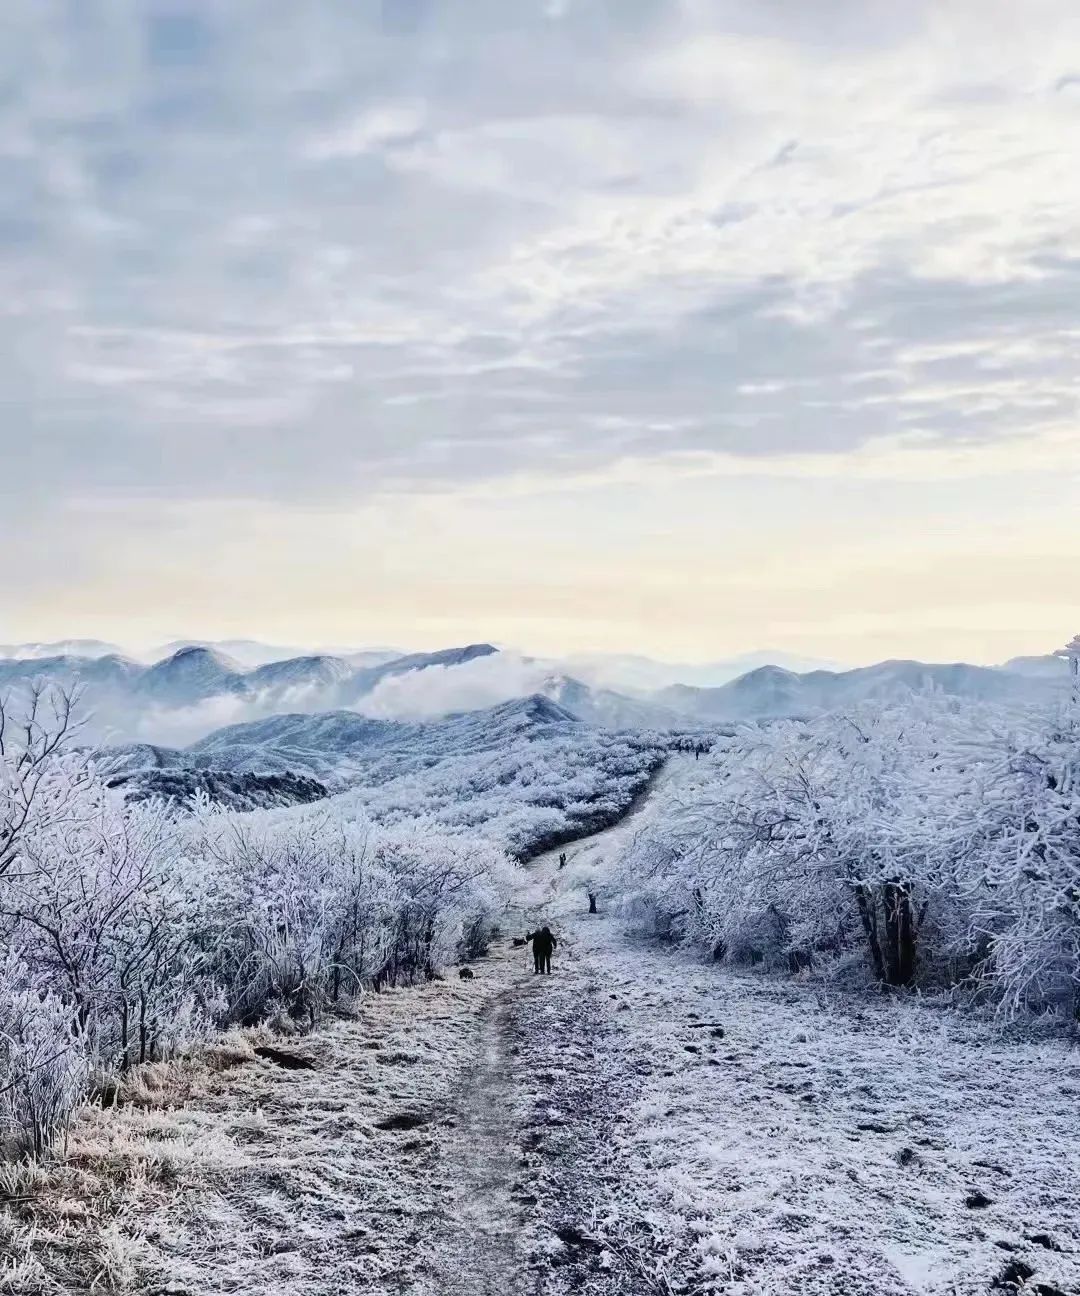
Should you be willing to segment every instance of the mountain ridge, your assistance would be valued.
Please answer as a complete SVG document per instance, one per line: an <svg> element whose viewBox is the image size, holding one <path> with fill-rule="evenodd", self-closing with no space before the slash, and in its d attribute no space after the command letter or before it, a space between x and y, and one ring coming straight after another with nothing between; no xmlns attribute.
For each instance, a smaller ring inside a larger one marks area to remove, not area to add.
<svg viewBox="0 0 1080 1296"><path fill-rule="evenodd" d="M1056 680L1039 678L1002 667L985 667L962 663L927 663L911 660L895 659L839 672L819 670L801 674L773 666L762 666L722 686L706 689L678 684L662 691L656 697L681 714L722 721L775 718L810 714L867 701L889 701L903 692L937 690L948 695L993 702L1017 702L1053 696Z"/></svg>
<svg viewBox="0 0 1080 1296"><path fill-rule="evenodd" d="M307 654L249 668L217 647L189 643L150 666L115 653L89 658L68 655L23 659L0 659L0 686L14 691L14 702L38 680L79 686L88 731L100 741L146 742L152 746L183 746L231 725L292 713L362 712L388 719L409 717L420 720L489 707L503 701L540 694L582 721L611 729L676 729L694 724L716 724L806 715L866 701L889 701L904 691L937 690L950 695L1007 703L1052 698L1068 679L1068 662L1053 656L1020 658L999 667L895 659L839 671L819 669L801 673L777 664L761 665L721 685L705 687L680 682L647 692L619 691L574 674L557 661L520 657L479 641L428 653L412 653L374 662L364 653L362 665L336 654Z"/></svg>

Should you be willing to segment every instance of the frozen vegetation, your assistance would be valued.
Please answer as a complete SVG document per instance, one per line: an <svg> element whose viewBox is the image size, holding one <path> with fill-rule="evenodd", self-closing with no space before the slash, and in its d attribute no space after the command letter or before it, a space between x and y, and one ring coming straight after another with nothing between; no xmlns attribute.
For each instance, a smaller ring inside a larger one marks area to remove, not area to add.
<svg viewBox="0 0 1080 1296"><path fill-rule="evenodd" d="M319 788L336 793L327 811L349 820L361 814L383 825L422 821L442 832L473 832L488 838L518 858L600 828L618 818L644 789L674 739L658 732L614 732L590 727L545 697L535 696L422 724L377 720L343 711L312 715L284 715L220 730L184 751L145 747L105 750L100 758L111 783L136 799L156 791L186 802L201 792L230 805L239 797L315 800Z"/></svg>
<svg viewBox="0 0 1080 1296"><path fill-rule="evenodd" d="M197 779L182 802L151 798L125 802L97 772L92 757L75 749L69 701L63 694L42 693L19 725L9 720L0 761L0 929L4 974L0 998L0 1119L8 1136L40 1153L62 1131L87 1092L102 1092L116 1072L176 1053L221 1028L279 1017L312 1023L327 1006L368 986L430 978L444 963L483 949L508 876L511 860L615 822L643 790L663 757L661 739L621 737L580 725L544 699L427 726L403 726L346 716L284 717L240 734L228 730L211 746L230 774L264 762L259 742L298 754L298 728L313 729L351 757L351 790L313 805L240 814L214 806Z"/></svg>
<svg viewBox="0 0 1080 1296"><path fill-rule="evenodd" d="M0 1218L10 1291L64 1294L90 1286L143 1293L271 1292L276 1296L328 1296L353 1291L424 1296L488 1296L519 1289L549 1296L684 1293L736 1296L986 1296L995 1291L1071 1296L1080 1281L1075 1165L1080 1157L1080 1062L1060 1034L1001 1028L988 1016L902 996L856 996L826 981L732 970L644 939L628 939L610 890L593 917L582 900L584 885L607 887L643 822L641 815L571 848L565 869L554 851L519 872L503 920L511 933L548 920L560 935L552 978L531 976L527 951L499 939L466 982L454 976L363 998L350 1014L290 1043L256 1028L233 1032L181 1062L138 1068L120 1081L120 1107L91 1107L71 1131L65 1156L14 1168L6 1181L17 1200ZM694 782L694 762L677 757L655 789L656 804ZM271 1042L298 1064L285 1069L260 1054Z"/></svg>
<svg viewBox="0 0 1080 1296"><path fill-rule="evenodd" d="M1007 707L932 693L720 733L696 760L682 736L598 729L542 695L430 721L383 721L345 711L277 716L217 731L191 748L113 751L108 769L81 744L63 695L41 693L24 722L8 716L0 759L0 1127L9 1163L0 1167L0 1291L63 1294L94 1287L135 1292L496 1293L518 1285L539 1292L973 1296L996 1289L1070 1296L1080 1282L1076 1021L1080 976L1080 712L1074 704ZM545 921L559 934L554 977L532 979L514 939ZM285 795L295 784L319 799L241 812L258 786Z"/></svg>
<svg viewBox="0 0 1080 1296"><path fill-rule="evenodd" d="M658 805L623 862L627 902L639 922L668 939L695 945L717 962L792 970L823 968L892 987L949 986L961 994L994 1002L1006 1014L1051 1012L1073 1021L1080 1011L1080 704L1012 711L929 694L884 707L866 705L805 723L785 722L743 731L722 743L679 797Z"/></svg>

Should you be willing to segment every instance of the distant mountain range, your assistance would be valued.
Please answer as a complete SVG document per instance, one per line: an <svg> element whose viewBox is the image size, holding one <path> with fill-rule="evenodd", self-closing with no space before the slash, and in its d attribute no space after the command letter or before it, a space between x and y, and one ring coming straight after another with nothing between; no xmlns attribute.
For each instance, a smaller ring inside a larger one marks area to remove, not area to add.
<svg viewBox="0 0 1080 1296"><path fill-rule="evenodd" d="M282 714L361 713L379 720L430 720L451 712L482 710L522 697L543 696L575 718L598 727L621 729L669 729L811 714L865 701L889 701L909 691L937 690L952 695L997 702L1015 702L1055 696L1068 678L1067 662L1055 656L1017 658L1001 667L893 661L848 670L816 669L799 672L777 664L761 665L714 685L668 680L670 668L641 657L540 660L520 657L483 642L429 653L393 654L386 648L347 653L295 655L248 665L267 646L240 640L230 642L246 655L246 661L215 646L185 643L150 665L113 652L96 653L99 641L72 640L61 644L20 645L21 657L0 657L0 691L19 697L36 679L80 687L90 740L184 746L236 723L265 722ZM732 662L687 669L693 678L721 678ZM628 681L620 687L603 682L612 675ZM44 655L52 647L84 650Z"/></svg>
<svg viewBox="0 0 1080 1296"><path fill-rule="evenodd" d="M703 720L737 721L809 715L865 702L896 700L907 693L931 691L988 702L1018 702L1053 696L1068 679L1067 665L1062 658L1023 658L1023 668L974 666L965 663L931 664L914 661L889 661L845 671L818 670L800 674L774 666L763 666L717 688L695 688L677 684L654 695L656 699L676 712Z"/></svg>
<svg viewBox="0 0 1080 1296"><path fill-rule="evenodd" d="M43 642L32 641L16 644L0 644L0 659L17 659L30 660L46 658L65 657L97 658L107 656L123 656L123 650L117 645L94 639L70 639L61 641Z"/></svg>
<svg viewBox="0 0 1080 1296"><path fill-rule="evenodd" d="M206 648L233 660L241 669L249 670L267 664L310 655L305 649L272 644L246 639L213 641L205 640L177 639L144 651L127 651L118 645L96 639L70 639L50 642L31 641L18 644L0 644L0 659L37 660L60 657L75 657L95 659L108 656L122 657L146 664L152 664L190 647ZM371 648L359 650L353 649L328 650L324 655L341 657L352 665L365 666L377 665L406 655L398 648Z"/></svg>
<svg viewBox="0 0 1080 1296"><path fill-rule="evenodd" d="M843 669L838 663L775 650L760 650L704 663L672 663L657 661L644 656L625 654L587 654L570 656L561 664L569 674L591 685L637 693L654 692L675 683L696 687L717 687L762 666L772 665L796 672Z"/></svg>
<svg viewBox="0 0 1080 1296"><path fill-rule="evenodd" d="M190 739L219 728L224 721L270 715L285 711L322 711L355 706L384 680L433 667L451 668L497 652L490 644L476 644L425 654L409 654L382 661L382 654L356 653L352 659L321 655L291 658L246 669L239 661L214 648L187 645L149 666L113 653L94 657L69 655L0 659L0 688L12 695L15 706L35 681L79 688L82 712L89 715L88 736L94 741L141 739L175 741L178 733Z"/></svg>

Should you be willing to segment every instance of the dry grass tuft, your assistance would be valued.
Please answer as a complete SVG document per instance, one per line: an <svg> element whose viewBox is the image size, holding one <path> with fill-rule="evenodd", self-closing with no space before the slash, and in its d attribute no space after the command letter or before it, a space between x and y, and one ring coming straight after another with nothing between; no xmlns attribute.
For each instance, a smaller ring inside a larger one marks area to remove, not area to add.
<svg viewBox="0 0 1080 1296"><path fill-rule="evenodd" d="M64 1143L41 1161L19 1158L0 1160L0 1296L65 1296L74 1291L123 1292L139 1288L155 1265L156 1247L142 1232L142 1221L169 1214L200 1169L247 1164L235 1141L209 1120L193 1118L187 1108L220 1092L235 1069L255 1061L255 1045L276 1038L267 1028L230 1031L182 1058L142 1065L121 1076L99 1076L94 1087L95 1100L86 1104Z"/></svg>

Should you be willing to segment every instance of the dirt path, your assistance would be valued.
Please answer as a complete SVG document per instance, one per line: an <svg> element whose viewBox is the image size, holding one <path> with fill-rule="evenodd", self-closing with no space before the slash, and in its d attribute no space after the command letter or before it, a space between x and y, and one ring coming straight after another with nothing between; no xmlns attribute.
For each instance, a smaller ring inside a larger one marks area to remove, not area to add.
<svg viewBox="0 0 1080 1296"><path fill-rule="evenodd" d="M513 1151L519 1130L510 1029L511 1004L520 991L516 984L489 1002L483 1009L475 1063L466 1070L447 1122L439 1156L449 1190L446 1208L423 1245L425 1264L438 1278L437 1289L451 1296L498 1296L519 1286L524 1263L523 1228L523 1189Z"/></svg>
<svg viewBox="0 0 1080 1296"><path fill-rule="evenodd" d="M638 1253L649 1232L641 1222L604 1236L597 1210L604 1197L614 1200L629 1169L615 1141L618 1117L631 1101L641 1065L613 1044L616 1015L607 962L612 943L621 943L621 932L606 914L589 915L581 870L600 865L605 854L618 851L635 827L632 818L566 849L572 860L564 872L558 865L559 849L537 858L524 873L508 924L524 932L548 922L559 937L552 976L534 976L528 951L504 944L497 957L518 961L518 977L485 1008L479 1055L456 1096L451 1132L439 1151L446 1178L458 1185L451 1209L428 1249L434 1267L444 1266L435 1287L447 1293L525 1291L534 1296L558 1296L570 1292L643 1294L668 1290L650 1274L651 1261ZM475 969L483 981L493 975L490 962Z"/></svg>

